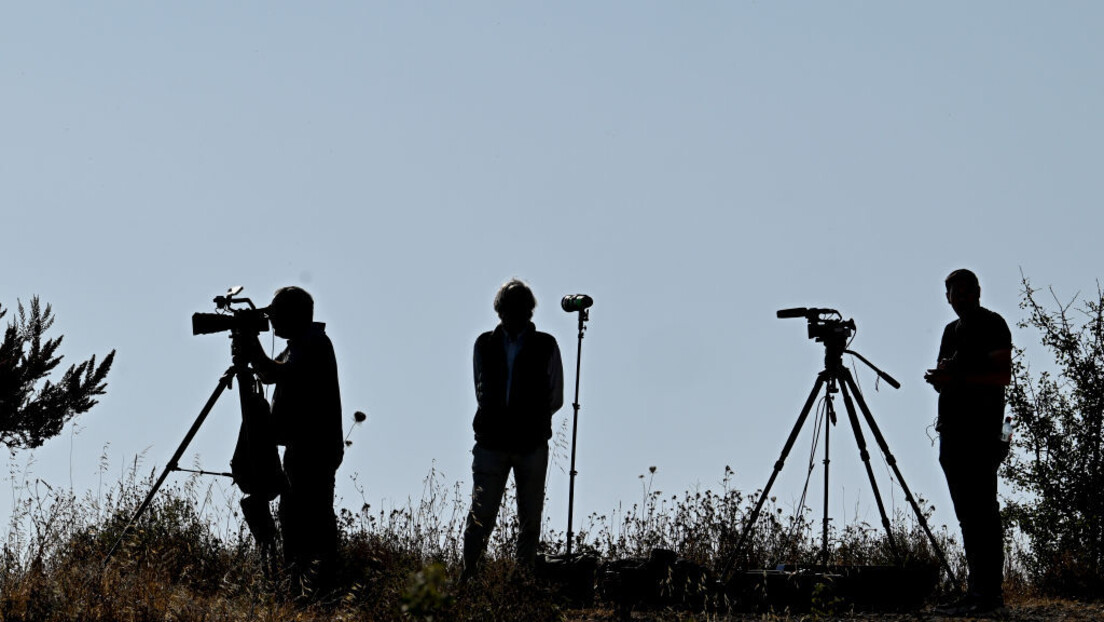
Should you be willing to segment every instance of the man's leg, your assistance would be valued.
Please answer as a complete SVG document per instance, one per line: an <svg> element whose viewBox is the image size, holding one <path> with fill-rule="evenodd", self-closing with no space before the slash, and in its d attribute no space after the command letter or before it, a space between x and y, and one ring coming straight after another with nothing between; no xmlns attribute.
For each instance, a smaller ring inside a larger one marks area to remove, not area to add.
<svg viewBox="0 0 1104 622"><path fill-rule="evenodd" d="M308 565L312 576L315 580L311 587L317 589L327 589L332 582L336 570L337 550L337 532L336 517L333 510L334 502L335 479L332 474L320 474L315 480L305 484L305 492L302 496L303 508L303 525L304 531L302 555L304 564Z"/></svg>
<svg viewBox="0 0 1104 622"><path fill-rule="evenodd" d="M541 531L543 506L545 494L546 473L549 453L547 443L531 452L519 455L515 464L515 480L517 488L517 507L519 523L519 533L516 556L520 565L532 568L535 564L537 548Z"/></svg>
<svg viewBox="0 0 1104 622"><path fill-rule="evenodd" d="M290 487L281 497L279 508L280 527L283 537L285 564L291 575L295 590L313 590L325 587L332 578L335 569L337 540L336 518L333 511L334 493L334 479L330 477L293 479Z"/></svg>
<svg viewBox="0 0 1104 622"><path fill-rule="evenodd" d="M999 462L983 441L972 442L956 440L948 442L943 438L940 449L940 462L946 476L955 512L961 526L963 545L969 570L968 591L972 597L998 605L1002 602L1003 554L1003 537L997 497L997 470Z"/></svg>
<svg viewBox="0 0 1104 622"><path fill-rule="evenodd" d="M473 479L472 503L466 522L464 534L464 565L462 578L471 578L482 558L490 535L493 529L510 470L509 456L504 452L486 449L477 444L473 449L472 475Z"/></svg>
<svg viewBox="0 0 1104 622"><path fill-rule="evenodd" d="M278 514L281 538L282 540L285 569L295 574L299 569L299 562L303 555L303 532L301 504L295 490L290 488L281 494L278 509Z"/></svg>
<svg viewBox="0 0 1104 622"><path fill-rule="evenodd" d="M999 455L995 446L993 451L988 455L983 455L976 467L977 475L977 498L978 502L976 524L978 551L977 555L979 590L987 600L1003 606L1003 592L1002 588L1004 555L1003 546L1003 528L997 495L998 487L998 471L1000 463ZM993 440L994 447L997 441Z"/></svg>

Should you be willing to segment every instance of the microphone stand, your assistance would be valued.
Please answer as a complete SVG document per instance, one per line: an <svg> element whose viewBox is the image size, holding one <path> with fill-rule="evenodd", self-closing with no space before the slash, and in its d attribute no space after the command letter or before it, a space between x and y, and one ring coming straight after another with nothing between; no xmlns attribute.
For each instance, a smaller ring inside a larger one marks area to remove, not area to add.
<svg viewBox="0 0 1104 622"><path fill-rule="evenodd" d="M580 373L581 367L581 352L582 342L586 328L585 322L589 321L589 310L584 308L578 311L578 339L576 369L575 390L573 406L574 411L573 419L570 466L569 477L569 501L566 550L566 556L569 560L572 554L573 530L573 512L576 469L576 448L578 417L580 407L579 400Z"/></svg>

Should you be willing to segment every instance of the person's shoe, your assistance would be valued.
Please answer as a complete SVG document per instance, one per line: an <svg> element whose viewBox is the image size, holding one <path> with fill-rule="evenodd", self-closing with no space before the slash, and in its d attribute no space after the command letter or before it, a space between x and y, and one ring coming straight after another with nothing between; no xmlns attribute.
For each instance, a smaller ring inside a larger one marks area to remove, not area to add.
<svg viewBox="0 0 1104 622"><path fill-rule="evenodd" d="M963 611L974 603L976 599L971 595L968 594L953 602L936 606L932 610L934 614L948 617L958 615L958 611Z"/></svg>
<svg viewBox="0 0 1104 622"><path fill-rule="evenodd" d="M980 597L973 594L969 594L954 603L934 608L934 613L941 616L952 617L994 618L998 619L1003 618L1007 615L1007 610L1004 606L1002 597L988 598Z"/></svg>

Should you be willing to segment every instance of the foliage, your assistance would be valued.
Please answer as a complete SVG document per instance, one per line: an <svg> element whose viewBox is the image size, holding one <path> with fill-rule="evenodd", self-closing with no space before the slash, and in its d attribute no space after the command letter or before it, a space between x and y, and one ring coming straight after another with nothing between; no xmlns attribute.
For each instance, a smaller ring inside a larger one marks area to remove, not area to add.
<svg viewBox="0 0 1104 622"><path fill-rule="evenodd" d="M1053 308L1039 301L1039 292L1023 278L1021 307L1029 313L1019 326L1036 330L1057 367L1056 373L1043 371L1034 376L1018 355L1014 368L1014 381L1008 392L1009 409L1017 423L1013 454L1004 467L1004 475L1026 499L1006 502L1005 514L1026 535L1031 548L1024 562L1041 589L1068 594L1100 594L1104 588L1104 497L1098 488L1104 480L1104 335L1104 293L1098 289L1095 299L1062 303L1052 290Z"/></svg>
<svg viewBox="0 0 1104 622"><path fill-rule="evenodd" d="M729 558L761 491L748 495L732 486L733 470L726 467L720 490L695 490L668 496L652 487L656 467L651 467L649 476L641 475L643 499L626 511L609 515L592 514L573 547L609 558L646 557L655 548L675 550L685 559L720 571L731 560L737 568L774 568L781 564L810 563L821 558L821 532L809 509L790 515L778 505L775 497L767 500L755 525L735 560ZM938 559L925 532L914 516L899 512L890 518L896 550L891 546L882 529L863 522L829 529L829 564L846 565L912 563L936 563ZM934 534L941 549L946 552L954 550L955 544L945 529ZM928 504L925 521L930 520L933 508Z"/></svg>
<svg viewBox="0 0 1104 622"><path fill-rule="evenodd" d="M87 412L98 403L94 397L105 394L106 380L115 352L109 353L98 366L95 356L69 368L56 383L47 379L64 358L56 353L64 336L44 340L44 335L53 326L54 318L50 304L43 309L37 296L31 299L29 314L19 301L18 312L6 328L0 347L0 442L10 448L33 448L59 433L65 424L75 416ZM7 310L0 308L0 318L6 316Z"/></svg>

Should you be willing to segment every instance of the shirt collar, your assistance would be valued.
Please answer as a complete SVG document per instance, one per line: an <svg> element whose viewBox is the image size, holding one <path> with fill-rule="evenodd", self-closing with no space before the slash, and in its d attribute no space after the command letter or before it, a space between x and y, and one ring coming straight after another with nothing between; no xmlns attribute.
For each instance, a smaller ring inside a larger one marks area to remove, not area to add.
<svg viewBox="0 0 1104 622"><path fill-rule="evenodd" d="M515 335L512 335L500 324L497 329L502 333L503 340L507 342L517 342L522 340L529 334L535 331L535 326L531 321L521 332Z"/></svg>

